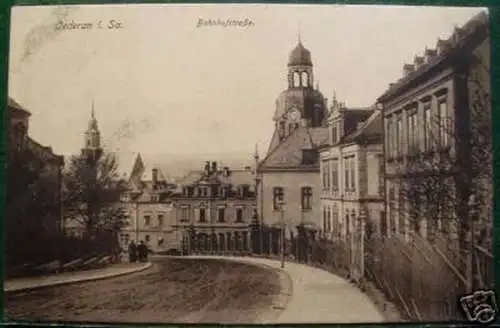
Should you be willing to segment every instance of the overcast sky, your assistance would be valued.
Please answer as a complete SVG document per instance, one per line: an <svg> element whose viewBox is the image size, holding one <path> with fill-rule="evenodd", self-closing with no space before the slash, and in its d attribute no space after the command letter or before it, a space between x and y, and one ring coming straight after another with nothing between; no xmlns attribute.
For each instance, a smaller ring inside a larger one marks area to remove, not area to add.
<svg viewBox="0 0 500 328"><path fill-rule="evenodd" d="M305 5L239 5L144 5L45 7L19 7L13 9L11 39L9 94L31 112L30 133L36 140L62 154L76 153L83 145L83 137L93 100L104 143L111 149L121 151L123 159L130 160L130 154L138 151L173 156L203 152L215 155L228 152L247 153L251 156L257 142L262 155L267 148L273 129L272 118L276 96L286 87L288 53L296 46L299 29L304 46L311 51L315 77L325 97L331 99L333 92L349 106L370 106L390 83L401 77L403 63L412 61L415 54L421 54L426 47L434 47L438 37L447 38L455 26L460 26L482 9L477 8ZM111 19L122 23L121 29L56 30L57 22L94 23L102 21L105 26ZM248 27L197 27L198 19L248 19L254 23Z"/></svg>

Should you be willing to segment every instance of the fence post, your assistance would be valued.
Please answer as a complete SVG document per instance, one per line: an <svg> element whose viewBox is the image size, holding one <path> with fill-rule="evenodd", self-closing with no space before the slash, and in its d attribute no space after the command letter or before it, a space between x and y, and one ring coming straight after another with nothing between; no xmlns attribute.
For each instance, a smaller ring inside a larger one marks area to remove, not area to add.
<svg viewBox="0 0 500 328"><path fill-rule="evenodd" d="M475 195L470 195L469 200L469 230L467 236L467 267L466 276L468 284L467 293L471 293L475 288L475 272L474 268L475 264L475 255L474 257L475 249L475 222L478 217L477 205L477 200Z"/></svg>

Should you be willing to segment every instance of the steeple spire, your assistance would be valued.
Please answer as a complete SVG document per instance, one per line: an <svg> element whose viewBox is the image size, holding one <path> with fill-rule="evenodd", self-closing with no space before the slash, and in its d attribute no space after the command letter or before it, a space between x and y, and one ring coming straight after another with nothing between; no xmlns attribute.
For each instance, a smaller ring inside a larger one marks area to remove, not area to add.
<svg viewBox="0 0 500 328"><path fill-rule="evenodd" d="M92 100L91 107L91 119L95 119L95 113L94 104L94 100Z"/></svg>
<svg viewBox="0 0 500 328"><path fill-rule="evenodd" d="M259 159L258 144L257 142L255 145L254 156L254 158L257 162Z"/></svg>

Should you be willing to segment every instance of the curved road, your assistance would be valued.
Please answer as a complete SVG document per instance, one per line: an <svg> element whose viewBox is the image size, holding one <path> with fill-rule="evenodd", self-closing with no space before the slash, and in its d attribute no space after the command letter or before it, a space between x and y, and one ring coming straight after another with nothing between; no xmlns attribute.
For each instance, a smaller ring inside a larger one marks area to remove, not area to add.
<svg viewBox="0 0 500 328"><path fill-rule="evenodd" d="M268 316L272 311L273 298L280 293L279 273L259 267L237 262L211 259L170 259L154 260L154 266L146 271L122 277L98 281L55 287L27 292L10 293L5 295L4 309L6 319L17 321L66 321L152 323L251 323L261 321L262 315Z"/></svg>

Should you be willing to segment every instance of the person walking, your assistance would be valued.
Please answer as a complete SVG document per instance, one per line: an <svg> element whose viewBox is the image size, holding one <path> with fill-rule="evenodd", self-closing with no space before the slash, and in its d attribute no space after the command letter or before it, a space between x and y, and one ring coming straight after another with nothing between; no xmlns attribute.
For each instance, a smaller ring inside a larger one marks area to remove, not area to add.
<svg viewBox="0 0 500 328"><path fill-rule="evenodd" d="M134 241L131 241L128 247L129 261L132 262L132 263L137 261L138 253L138 248Z"/></svg>
<svg viewBox="0 0 500 328"><path fill-rule="evenodd" d="M147 260L148 253L148 249L144 242L144 241L141 240L139 246L138 244L137 249L138 257L140 262L146 262Z"/></svg>

